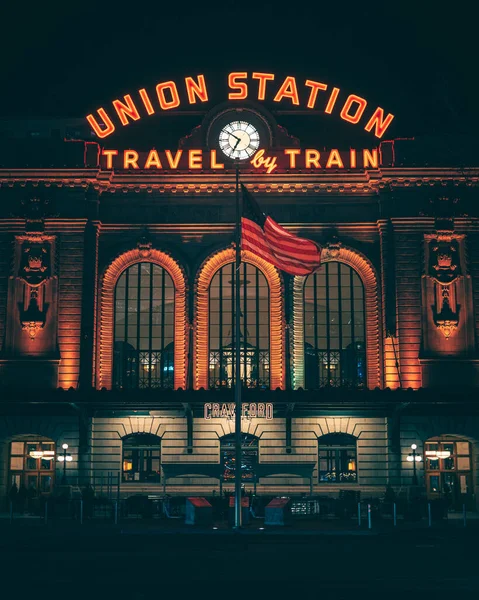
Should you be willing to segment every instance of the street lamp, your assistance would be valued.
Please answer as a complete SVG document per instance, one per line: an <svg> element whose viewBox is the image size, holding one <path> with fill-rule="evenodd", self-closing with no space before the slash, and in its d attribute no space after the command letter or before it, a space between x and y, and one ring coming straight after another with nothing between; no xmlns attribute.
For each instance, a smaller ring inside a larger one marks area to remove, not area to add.
<svg viewBox="0 0 479 600"><path fill-rule="evenodd" d="M63 468L62 485L66 485L66 466L67 462L72 462L72 455L67 453L68 448L68 444L65 443L62 445L63 453L58 456L58 461L63 463Z"/></svg>
<svg viewBox="0 0 479 600"><path fill-rule="evenodd" d="M416 443L411 445L412 452L407 457L407 461L413 463L413 485L418 485L418 482L416 468L416 463L421 462L422 458L421 455L416 453L417 447Z"/></svg>

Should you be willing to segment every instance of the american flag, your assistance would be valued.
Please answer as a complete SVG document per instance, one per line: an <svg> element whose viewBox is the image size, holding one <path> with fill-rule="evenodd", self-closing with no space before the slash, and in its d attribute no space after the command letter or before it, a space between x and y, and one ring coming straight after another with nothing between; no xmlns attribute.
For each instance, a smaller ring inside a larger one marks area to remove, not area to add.
<svg viewBox="0 0 479 600"><path fill-rule="evenodd" d="M319 268L321 251L319 246L313 241L298 237L289 232L268 216L264 215L258 204L242 184L243 208L243 213L241 221L241 248L250 251L285 272L292 275L308 275Z"/></svg>

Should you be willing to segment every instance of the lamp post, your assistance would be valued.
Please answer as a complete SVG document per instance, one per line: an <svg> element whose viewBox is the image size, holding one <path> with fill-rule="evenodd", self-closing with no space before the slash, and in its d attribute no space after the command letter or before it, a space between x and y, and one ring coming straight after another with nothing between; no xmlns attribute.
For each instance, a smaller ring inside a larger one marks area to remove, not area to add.
<svg viewBox="0 0 479 600"><path fill-rule="evenodd" d="M63 465L62 485L66 485L66 466L67 462L72 462L72 455L67 453L68 447L69 447L67 443L62 444L63 454L58 455L58 461L63 463Z"/></svg>
<svg viewBox="0 0 479 600"><path fill-rule="evenodd" d="M423 461L421 455L416 452L417 448L417 444L412 444L411 447L412 451L407 457L407 461L413 463L413 485L417 486L418 484L417 474L416 469L416 463Z"/></svg>

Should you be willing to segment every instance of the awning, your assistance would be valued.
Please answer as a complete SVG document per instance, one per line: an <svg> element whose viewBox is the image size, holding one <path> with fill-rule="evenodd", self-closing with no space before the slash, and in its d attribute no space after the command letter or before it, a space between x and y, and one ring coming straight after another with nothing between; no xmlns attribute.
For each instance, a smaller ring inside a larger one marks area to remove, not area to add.
<svg viewBox="0 0 479 600"><path fill-rule="evenodd" d="M257 478L272 476L283 476L307 478L311 478L315 466L315 462L276 462L274 463L260 463L255 466L254 471ZM219 463L191 463L183 462L181 463L163 463L162 467L165 479L187 476L202 476L220 479L223 473L223 466Z"/></svg>

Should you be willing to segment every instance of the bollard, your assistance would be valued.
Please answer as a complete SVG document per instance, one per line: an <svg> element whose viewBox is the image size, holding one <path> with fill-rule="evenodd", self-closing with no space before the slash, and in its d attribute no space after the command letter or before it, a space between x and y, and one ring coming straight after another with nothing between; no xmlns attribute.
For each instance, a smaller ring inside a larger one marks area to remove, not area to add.
<svg viewBox="0 0 479 600"><path fill-rule="evenodd" d="M397 525L397 506L395 502L393 505L393 524L395 528Z"/></svg>
<svg viewBox="0 0 479 600"><path fill-rule="evenodd" d="M119 502L115 501L114 506L114 522L116 526L118 523L118 503Z"/></svg>
<svg viewBox="0 0 479 600"><path fill-rule="evenodd" d="M362 503L358 502L358 526L361 527L361 504Z"/></svg>
<svg viewBox="0 0 479 600"><path fill-rule="evenodd" d="M371 511L371 506L372 505L368 504L368 529L372 529Z"/></svg>
<svg viewBox="0 0 479 600"><path fill-rule="evenodd" d="M44 519L46 525L48 522L48 501L45 501L45 506Z"/></svg>
<svg viewBox="0 0 479 600"><path fill-rule="evenodd" d="M463 524L465 528L466 526L466 521L467 523L466 516L466 506L467 505L463 504Z"/></svg>
<svg viewBox="0 0 479 600"><path fill-rule="evenodd" d="M83 525L83 501L81 498L80 503L80 525Z"/></svg>
<svg viewBox="0 0 479 600"><path fill-rule="evenodd" d="M431 507L431 503L428 503L428 526L431 527L432 527L432 516Z"/></svg>

